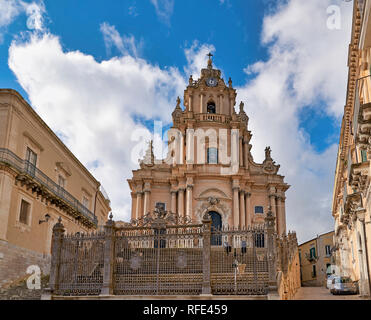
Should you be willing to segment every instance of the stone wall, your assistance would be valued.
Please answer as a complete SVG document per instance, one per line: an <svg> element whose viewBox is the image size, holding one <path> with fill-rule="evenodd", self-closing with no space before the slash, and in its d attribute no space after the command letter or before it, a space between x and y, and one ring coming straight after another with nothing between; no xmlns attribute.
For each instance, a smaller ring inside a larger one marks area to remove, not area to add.
<svg viewBox="0 0 371 320"><path fill-rule="evenodd" d="M30 275L26 273L28 266L35 265L39 266L42 274L45 275L49 274L50 270L50 255L45 255L26 249L20 247L9 243L5 241L0 240L0 288L4 288L10 285L15 282L23 280Z"/></svg>
<svg viewBox="0 0 371 320"><path fill-rule="evenodd" d="M300 265L298 247L296 233L293 232L281 238L277 239L277 280L278 292L281 300L289 300L293 299L297 291L301 287L300 274Z"/></svg>

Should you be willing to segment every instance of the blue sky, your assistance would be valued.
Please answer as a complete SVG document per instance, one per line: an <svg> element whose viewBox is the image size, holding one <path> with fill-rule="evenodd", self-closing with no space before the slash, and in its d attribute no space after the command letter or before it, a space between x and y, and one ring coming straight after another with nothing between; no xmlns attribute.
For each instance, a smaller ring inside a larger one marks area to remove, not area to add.
<svg viewBox="0 0 371 320"><path fill-rule="evenodd" d="M281 164L281 172L292 187L288 194L287 209L289 229L297 229L301 240L332 229L331 192L341 114L345 102L347 45L349 41L351 4L336 0L314 0L309 3L299 0L274 1L270 0L186 0L150 0L104 1L92 0L36 1L0 0L0 87L18 90L68 146L103 184L111 196L113 208L119 218L128 219L130 207L126 180L137 165L130 160L126 152L133 147L126 138L133 130L152 129L152 119L162 120L167 127L177 94L181 96L190 72L197 78L199 68L206 64L206 52L214 52L214 64L221 69L225 78L231 77L240 99L245 102L253 136L253 154L256 161L261 161L265 146L271 144L276 161ZM331 4L341 8L341 30L326 29L327 9ZM86 115L87 110L100 114L103 107L111 110L112 118L105 114L107 126ZM95 149L85 153L85 147L93 136L96 142ZM120 178L113 182L109 175L114 171L120 171ZM299 225L304 217L308 219L310 228ZM106 136L116 143L107 149ZM75 129L80 121L85 121L84 128ZM314 190L318 184L322 185L321 190ZM137 102L134 94L141 97Z"/></svg>

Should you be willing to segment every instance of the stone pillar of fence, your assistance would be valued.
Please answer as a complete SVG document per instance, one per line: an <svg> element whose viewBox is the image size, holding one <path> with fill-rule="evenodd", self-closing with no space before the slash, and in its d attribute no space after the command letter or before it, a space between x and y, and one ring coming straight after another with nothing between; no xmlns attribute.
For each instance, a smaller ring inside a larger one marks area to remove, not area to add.
<svg viewBox="0 0 371 320"><path fill-rule="evenodd" d="M210 262L211 258L211 225L212 221L210 215L206 212L202 219L203 227L203 273L202 294L205 295L211 295L211 266Z"/></svg>
<svg viewBox="0 0 371 320"><path fill-rule="evenodd" d="M62 221L61 217L59 217L58 222L54 225L53 230L52 236L51 257L51 267L50 271L49 288L45 291L51 294L59 289L59 273L61 256L61 252L64 235L65 230Z"/></svg>
<svg viewBox="0 0 371 320"><path fill-rule="evenodd" d="M112 221L113 216L111 212L109 219L106 223L104 227L105 236L104 255L104 264L103 283L100 295L113 295L113 279L114 258L115 236L115 224L113 220Z"/></svg>
<svg viewBox="0 0 371 320"><path fill-rule="evenodd" d="M276 274L277 276L276 255L276 245L275 222L275 218L272 212L270 208L265 219L265 232L267 236L267 240L268 270L269 274L268 287L268 300L274 300L279 299L277 281Z"/></svg>

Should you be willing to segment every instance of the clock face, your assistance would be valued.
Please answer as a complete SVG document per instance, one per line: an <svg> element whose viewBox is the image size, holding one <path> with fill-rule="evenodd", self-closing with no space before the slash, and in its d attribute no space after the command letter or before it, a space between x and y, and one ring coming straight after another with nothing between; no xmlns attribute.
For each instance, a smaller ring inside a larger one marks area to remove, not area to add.
<svg viewBox="0 0 371 320"><path fill-rule="evenodd" d="M217 86L217 79L216 79L212 77L210 79L209 77L206 81L206 84L211 87L213 87Z"/></svg>

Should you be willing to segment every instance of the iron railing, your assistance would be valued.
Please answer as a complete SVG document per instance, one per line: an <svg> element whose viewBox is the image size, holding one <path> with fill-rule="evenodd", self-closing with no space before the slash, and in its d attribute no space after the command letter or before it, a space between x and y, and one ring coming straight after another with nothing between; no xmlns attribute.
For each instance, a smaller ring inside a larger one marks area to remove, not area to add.
<svg viewBox="0 0 371 320"><path fill-rule="evenodd" d="M153 218L148 216L141 222L135 221L124 227L116 227L111 216L104 228L104 232L85 235L64 235L64 228L60 220L53 230L50 288L53 295L151 295L198 295L202 294L225 295L267 295L270 286L276 281L275 253L274 244L275 240L274 224L266 221L265 225L244 229L224 228L220 230L212 230L210 218L204 216L202 224L180 223L170 215Z"/></svg>
<svg viewBox="0 0 371 320"><path fill-rule="evenodd" d="M97 220L96 216L74 197L62 187L57 184L39 169L28 161L20 158L18 156L8 149L0 148L0 162L12 167L17 170L19 174L24 174L30 177L36 181L41 185L51 192L56 196L60 198L70 205L70 206L96 225L97 225Z"/></svg>

